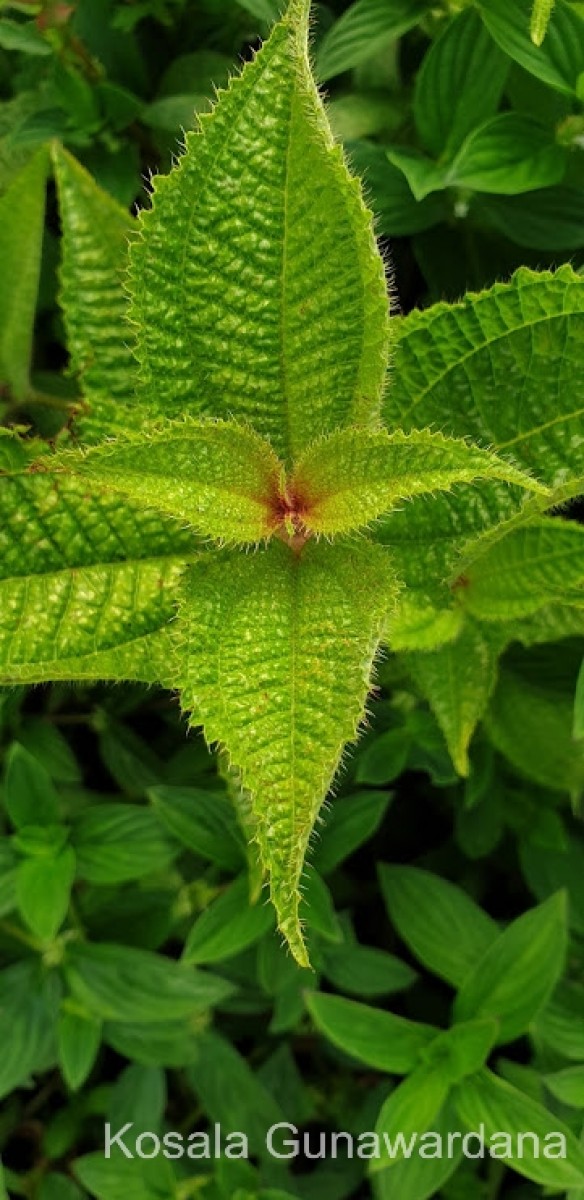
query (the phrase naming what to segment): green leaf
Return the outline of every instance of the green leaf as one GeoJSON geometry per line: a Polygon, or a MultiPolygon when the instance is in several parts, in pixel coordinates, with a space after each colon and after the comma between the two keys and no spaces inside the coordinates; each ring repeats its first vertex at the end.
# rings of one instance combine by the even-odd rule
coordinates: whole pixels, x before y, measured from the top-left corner
{"type": "Polygon", "coordinates": [[[498,1031],[498,1022],[493,1019],[478,1019],[459,1024],[438,1035],[423,1054],[424,1062],[441,1070],[446,1081],[450,1084],[456,1083],[479,1070],[484,1064],[497,1041],[498,1031]]]}
{"type": "Polygon", "coordinates": [[[40,273],[45,207],[45,190],[47,171],[47,152],[42,148],[16,177],[0,200],[0,260],[2,264],[2,283],[0,287],[0,381],[9,387],[14,401],[24,401],[29,394],[33,331],[40,273]]]}
{"type": "Polygon", "coordinates": [[[561,186],[534,191],[525,196],[475,196],[472,203],[473,212],[477,219],[494,228],[519,246],[548,251],[559,250],[563,251],[581,248],[584,243],[584,197],[582,191],[574,187],[561,186]]]}
{"type": "Polygon", "coordinates": [[[520,844],[520,858],[522,871],[530,888],[538,900],[544,900],[562,887],[566,889],[569,901],[569,917],[571,929],[584,936],[584,845],[575,838],[570,838],[568,845],[554,846],[542,844],[528,831],[527,836],[523,838],[520,844]]]}
{"type": "Polygon", "coordinates": [[[306,997],[307,1008],[317,1028],[336,1046],[350,1056],[377,1070],[394,1074],[406,1074],[415,1069],[425,1048],[433,1041],[438,1031],[432,1026],[411,1021],[405,1018],[336,996],[321,993],[309,992],[306,997]]]}
{"type": "Polygon", "coordinates": [[[337,768],[344,743],[356,737],[368,688],[371,668],[394,585],[384,552],[375,547],[307,544],[299,555],[276,542],[251,558],[237,553],[204,559],[187,574],[181,612],[186,636],[183,670],[183,704],[194,712],[193,722],[204,720],[207,739],[225,744],[251,795],[252,826],[269,879],[279,924],[299,961],[307,962],[298,920],[299,882],[307,843],[325,792],[337,768]]]}
{"type": "MultiPolygon", "coordinates": [[[[471,437],[499,452],[512,454],[515,461],[552,485],[582,474],[579,449],[584,403],[584,373],[574,369],[581,362],[584,320],[584,279],[565,265],[554,274],[518,270],[510,284],[498,284],[487,291],[454,305],[439,304],[424,312],[414,312],[401,321],[392,372],[392,385],[385,397],[385,420],[390,428],[419,429],[439,425],[447,435],[471,437]],[[568,392],[564,385],[568,362],[572,383],[568,392]]],[[[489,508],[489,495],[484,491],[483,505],[489,508]]]]}
{"type": "Polygon", "coordinates": [[[25,923],[42,941],[48,941],[54,938],[62,924],[67,913],[76,866],[75,853],[71,847],[67,847],[54,855],[34,857],[24,860],[19,866],[16,881],[16,892],[19,911],[25,923]]]}
{"type": "Polygon", "coordinates": [[[480,11],[484,22],[495,40],[507,54],[532,74],[559,91],[572,96],[576,92],[578,76],[584,71],[584,21],[574,5],[562,0],[558,0],[551,18],[547,36],[542,46],[534,45],[530,33],[530,21],[532,0],[518,0],[511,6],[503,0],[480,0],[480,11]]]}
{"type": "Polygon", "coordinates": [[[414,431],[408,434],[346,429],[313,443],[296,464],[289,486],[289,494],[304,527],[313,533],[331,535],[352,530],[368,524],[405,499],[423,493],[450,489],[453,484],[482,479],[500,479],[537,491],[546,491],[514,467],[483,450],[429,431],[414,431]]]}
{"type": "Polygon", "coordinates": [[[176,1180],[170,1164],[162,1155],[150,1161],[141,1159],[135,1155],[132,1160],[122,1157],[122,1150],[116,1153],[115,1148],[110,1159],[105,1158],[103,1149],[99,1152],[91,1153],[75,1160],[72,1165],[76,1176],[84,1187],[98,1200],[160,1200],[161,1196],[171,1196],[176,1188],[176,1180]]]}
{"type": "Polygon", "coordinates": [[[204,1033],[198,1040],[199,1051],[196,1062],[188,1072],[189,1081],[205,1112],[211,1121],[219,1123],[226,1131],[239,1131],[248,1135],[250,1154],[266,1157],[266,1130],[284,1119],[278,1103],[252,1071],[246,1061],[226,1040],[215,1033],[204,1033]]]}
{"type": "Polygon", "coordinates": [[[584,659],[583,659],[578,676],[574,700],[574,710],[572,735],[575,740],[580,740],[584,738],[584,659]]]}
{"type": "Polygon", "coordinates": [[[82,1009],[71,1006],[63,1008],[60,1014],[57,1029],[59,1064],[66,1083],[71,1090],[77,1091],[87,1079],[95,1063],[101,1041],[102,1027],[101,1021],[82,1009]]]}
{"type": "Polygon", "coordinates": [[[267,905],[263,896],[254,906],[249,901],[249,882],[246,875],[242,875],[225,891],[197,918],[186,940],[182,956],[182,962],[199,964],[214,962],[231,957],[260,940],[273,926],[273,910],[267,905]]]}
{"type": "Polygon", "coordinates": [[[502,669],[499,682],[484,719],[489,736],[498,750],[505,755],[522,775],[554,791],[578,794],[584,785],[584,745],[572,739],[572,704],[570,695],[543,687],[535,680],[531,681],[512,669],[502,669]]]}
{"type": "Polygon", "coordinates": [[[453,762],[459,774],[465,776],[469,774],[468,748],[475,729],[486,709],[497,682],[498,659],[501,643],[474,623],[467,622],[458,638],[428,653],[420,652],[407,654],[406,665],[420,691],[428,701],[445,736],[453,762]]]}
{"type": "MultiPolygon", "coordinates": [[[[71,1178],[60,1173],[51,1172],[43,1177],[38,1194],[38,1200],[84,1200],[83,1194],[77,1185],[71,1178]]],[[[0,1200],[3,1200],[1,1190],[0,1192],[0,1200]]]]}
{"type": "Polygon", "coordinates": [[[427,150],[438,158],[443,153],[450,156],[473,130],[496,112],[509,67],[509,62],[488,33],[475,10],[467,9],[456,16],[446,25],[440,36],[426,54],[416,78],[414,97],[414,113],[417,129],[427,150]]]}
{"type": "Polygon", "coordinates": [[[0,1062],[0,1097],[4,1098],[28,1082],[32,1073],[45,1070],[54,1060],[54,1037],[58,998],[54,975],[49,977],[36,957],[18,963],[0,972],[0,985],[2,997],[2,1007],[0,1011],[0,1034],[2,1038],[3,1052],[0,1062]]]}
{"type": "Polygon", "coordinates": [[[231,421],[207,421],[175,423],[145,437],[141,434],[106,442],[81,453],[67,452],[50,460],[50,465],[90,479],[106,492],[120,493],[141,508],[154,509],[172,517],[179,517],[198,533],[233,544],[259,541],[269,536],[279,521],[279,496],[282,468],[269,444],[250,429],[231,421]]]}
{"type": "Polygon", "coordinates": [[[233,806],[222,793],[206,792],[201,789],[158,786],[149,790],[149,795],[157,815],[172,835],[195,853],[229,871],[239,871],[245,861],[245,847],[241,830],[238,824],[233,806]]]}
{"type": "MultiPolygon", "coordinates": [[[[437,1195],[449,1178],[456,1170],[462,1158],[462,1149],[455,1139],[452,1143],[452,1156],[447,1155],[423,1157],[418,1153],[413,1154],[411,1158],[403,1158],[398,1162],[376,1173],[373,1180],[376,1200],[428,1200],[437,1195]]],[[[442,1139],[441,1145],[448,1145],[448,1136],[459,1131],[459,1119],[448,1102],[432,1121],[432,1132],[442,1139]]],[[[429,1131],[419,1130],[420,1136],[429,1131]]]]}
{"type": "Polygon", "coordinates": [[[390,162],[402,170],[416,199],[421,201],[431,193],[449,187],[467,188],[485,193],[512,195],[561,183],[567,164],[566,150],[553,140],[550,130],[530,116],[513,113],[502,113],[470,132],[451,163],[434,162],[410,147],[395,147],[387,151],[390,162]]]}
{"type": "Polygon", "coordinates": [[[455,1103],[461,1119],[470,1130],[477,1130],[484,1126],[485,1136],[490,1140],[490,1155],[513,1167],[516,1171],[539,1184],[557,1190],[584,1186],[584,1152],[575,1137],[558,1118],[512,1085],[484,1069],[457,1086],[454,1096],[455,1103]],[[505,1153],[507,1141],[511,1153],[505,1153]],[[535,1146],[531,1133],[538,1139],[535,1146]],[[520,1134],[527,1135],[519,1142],[520,1134]],[[564,1143],[556,1136],[560,1133],[564,1143]],[[561,1156],[564,1148],[567,1156],[561,1156]],[[494,1145],[497,1152],[493,1155],[494,1145]]]}
{"type": "Polygon", "coordinates": [[[201,116],[199,132],[187,135],[187,151],[170,177],[154,179],[153,209],[142,216],[140,237],[132,247],[130,277],[142,393],[151,408],[168,415],[187,412],[248,420],[285,459],[295,455],[317,436],[345,423],[366,421],[378,414],[386,362],[388,335],[388,302],[383,268],[358,183],[349,177],[339,148],[335,148],[309,68],[306,50],[308,0],[294,0],[257,56],[221,95],[213,113],[201,116]]]}
{"type": "Polygon", "coordinates": [[[584,1066],[576,1066],[558,1071],[544,1076],[545,1085],[557,1099],[570,1107],[584,1108],[584,1066]]]}
{"type": "Polygon", "coordinates": [[[409,988],[417,980],[416,972],[406,963],[394,955],[373,947],[346,943],[338,947],[328,946],[324,952],[323,963],[323,973],[340,991],[366,998],[386,995],[409,988]]]}
{"type": "Polygon", "coordinates": [[[464,891],[448,881],[416,867],[380,865],[379,872],[381,888],[390,916],[401,936],[416,956],[432,971],[456,986],[461,984],[471,970],[497,938],[498,930],[496,925],[464,891]]]}
{"type": "Polygon", "coordinates": [[[16,829],[20,829],[30,825],[53,825],[60,821],[60,803],[48,770],[27,750],[16,741],[8,751],[3,797],[4,804],[9,817],[16,829]]]}
{"type": "Polygon", "coordinates": [[[534,1036],[563,1057],[580,1062],[584,1061],[584,988],[579,984],[566,981],[560,984],[552,1000],[538,1015],[533,1026],[534,1036]]]}
{"type": "Polygon", "coordinates": [[[323,82],[377,55],[393,40],[403,35],[418,22],[425,8],[424,0],[355,0],[325,35],[319,45],[316,61],[316,72],[319,79],[323,82]]]}
{"type": "Polygon", "coordinates": [[[357,782],[379,786],[393,781],[400,776],[406,767],[411,747],[411,739],[405,725],[398,728],[388,730],[371,740],[359,755],[356,771],[357,782]]]}
{"type": "Polygon", "coordinates": [[[311,864],[305,870],[302,885],[302,897],[299,913],[301,927],[306,930],[309,941],[311,934],[316,933],[327,942],[338,943],[342,941],[342,929],[337,915],[335,911],[333,899],[327,886],[311,864]]]}
{"type": "Polygon", "coordinates": [[[320,875],[326,876],[330,873],[376,832],[390,803],[391,796],[386,792],[368,790],[350,794],[334,800],[329,808],[323,813],[322,823],[318,828],[319,837],[311,857],[312,864],[320,875]]]}
{"type": "Polygon", "coordinates": [[[383,1140],[383,1153],[371,1162],[371,1172],[375,1173],[389,1166],[393,1167],[409,1155],[409,1144],[415,1145],[420,1130],[426,1130],[434,1121],[446,1101],[449,1090],[449,1082],[442,1068],[442,1064],[437,1065],[425,1063],[414,1070],[389,1096],[381,1108],[376,1125],[376,1132],[383,1140]]]}
{"type": "Polygon", "coordinates": [[[482,620],[499,621],[528,616],[551,602],[569,600],[571,594],[584,603],[584,530],[577,522],[548,518],[542,518],[524,527],[512,530],[504,536],[485,542],[463,565],[464,585],[460,589],[460,600],[469,611],[482,620]]]}
{"type": "Polygon", "coordinates": [[[7,18],[0,18],[0,46],[9,51],[17,51],[34,56],[47,56],[52,54],[52,47],[49,41],[42,36],[34,21],[21,23],[7,18]]]}
{"type": "Polygon", "coordinates": [[[103,1034],[104,1041],[122,1056],[146,1066],[162,1066],[182,1069],[197,1058],[197,1036],[186,1019],[181,1021],[145,1022],[108,1022],[104,1025],[103,1034]]]}
{"type": "Polygon", "coordinates": [[[123,410],[132,401],[135,384],[136,365],[132,355],[133,331],[127,320],[127,300],[122,284],[127,261],[127,249],[132,220],[129,214],[98,186],[88,172],[60,146],[52,148],[62,227],[63,252],[60,299],[64,314],[72,369],[81,379],[85,398],[90,406],[93,425],[80,423],[80,428],[94,441],[95,431],[100,435],[123,423],[123,410]]]}
{"type": "Polygon", "coordinates": [[[138,678],[175,680],[170,669],[171,643],[164,638],[149,640],[149,635],[163,635],[175,612],[175,590],[186,556],[195,549],[192,536],[153,514],[141,513],[116,499],[89,495],[85,483],[43,473],[0,478],[0,681],[9,682],[83,678],[138,678]]]}
{"type": "Polygon", "coordinates": [[[102,943],[93,945],[80,943],[69,948],[65,965],[65,973],[73,995],[90,1013],[105,1020],[134,1022],[139,1021],[163,1022],[199,1013],[226,998],[232,990],[228,983],[208,973],[199,972],[156,954],[126,946],[102,943]]]}
{"type": "Polygon", "coordinates": [[[83,812],[73,823],[71,840],[76,852],[78,873],[81,878],[96,884],[112,884],[141,877],[165,869],[177,852],[166,838],[154,813],[134,805],[102,803],[83,812]]]}
{"type": "Polygon", "coordinates": [[[354,142],[348,147],[351,164],[355,170],[363,176],[370,204],[375,214],[378,233],[388,236],[403,236],[426,230],[448,217],[446,196],[441,192],[432,193],[420,203],[416,200],[402,171],[388,160],[385,147],[365,140],[354,142]]]}
{"type": "Polygon", "coordinates": [[[120,1074],[112,1091],[108,1112],[108,1116],[114,1131],[129,1122],[133,1122],[138,1130],[159,1131],[163,1120],[167,1102],[167,1094],[165,1072],[159,1067],[146,1067],[140,1064],[132,1064],[120,1074]]]}
{"type": "Polygon", "coordinates": [[[494,1016],[500,1023],[498,1042],[503,1043],[512,1041],[523,1033],[548,999],[563,970],[567,941],[567,918],[565,893],[559,892],[543,904],[517,918],[491,945],[464,980],[455,1001],[454,1012],[457,1022],[481,1016],[494,1016]]]}

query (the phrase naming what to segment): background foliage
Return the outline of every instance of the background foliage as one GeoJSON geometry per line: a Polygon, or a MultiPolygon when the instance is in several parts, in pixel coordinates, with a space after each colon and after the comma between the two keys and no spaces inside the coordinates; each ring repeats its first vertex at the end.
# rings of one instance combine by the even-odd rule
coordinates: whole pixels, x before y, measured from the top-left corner
{"type": "MultiPolygon", "coordinates": [[[[504,1012],[506,1024],[489,1062],[525,1099],[548,1109],[548,1127],[581,1131],[584,1102],[584,851],[578,818],[584,775],[584,689],[577,679],[584,641],[575,621],[571,637],[554,646],[510,647],[482,728],[472,743],[470,776],[461,783],[425,696],[429,685],[405,659],[385,661],[368,732],[350,760],[313,851],[305,904],[315,974],[301,971],[279,947],[269,907],[246,908],[244,897],[245,850],[233,818],[223,766],[183,726],[169,694],[135,687],[11,689],[1,693],[3,835],[0,841],[1,1141],[8,1194],[39,1200],[264,1197],[359,1197],[406,1200],[539,1196],[546,1182],[577,1197],[574,1179],[522,1177],[493,1165],[442,1163],[441,1174],[397,1165],[366,1181],[364,1162],[276,1164],[262,1152],[264,1128],[283,1118],[311,1131],[390,1127],[400,1076],[417,1073],[417,1059],[391,1056],[406,1027],[379,1026],[379,1014],[446,1028],[454,992],[458,1018],[504,1012]],[[101,1152],[104,1120],[146,1129],[205,1129],[214,1122],[249,1133],[253,1163],[105,1164],[101,1152]],[[174,962],[181,957],[201,969],[185,982],[174,962]]],[[[529,5],[496,0],[430,7],[419,0],[341,0],[318,7],[313,39],[317,71],[329,93],[331,119],[355,166],[365,174],[381,238],[390,248],[396,298],[402,311],[489,285],[520,266],[582,265],[584,234],[584,5],[559,1],[540,50],[529,39],[529,5]]],[[[3,191],[49,137],[62,140],[112,195],[130,207],[144,203],[147,172],[169,166],[179,138],[240,58],[249,56],[277,10],[272,0],[163,0],[30,4],[23,0],[0,14],[0,187],[3,191]]],[[[2,417],[54,433],[75,396],[56,301],[59,232],[55,206],[49,205],[37,308],[33,376],[2,390],[2,417]]]]}

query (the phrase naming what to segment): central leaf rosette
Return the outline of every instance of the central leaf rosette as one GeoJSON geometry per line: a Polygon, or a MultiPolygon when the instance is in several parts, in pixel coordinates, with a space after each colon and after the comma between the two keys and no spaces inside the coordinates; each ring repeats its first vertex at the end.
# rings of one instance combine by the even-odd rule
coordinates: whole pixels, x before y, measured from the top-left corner
{"type": "MultiPolygon", "coordinates": [[[[375,542],[374,522],[409,498],[481,479],[499,480],[538,492],[544,490],[515,466],[480,448],[426,429],[392,433],[380,423],[390,339],[389,302],[384,269],[360,187],[336,146],[309,67],[308,0],[293,0],[263,47],[188,137],[184,155],[168,177],[154,179],[153,201],[130,245],[130,326],[115,359],[115,396],[126,393],[136,359],[138,382],[130,434],[52,456],[43,467],[71,496],[88,492],[114,512],[116,496],[127,512],[177,529],[173,592],[165,592],[165,604],[174,606],[163,677],[179,688],[189,719],[226,751],[248,798],[248,827],[257,844],[282,931],[299,963],[308,962],[299,916],[302,869],[311,832],[348,742],[356,737],[362,723],[376,655],[401,585],[388,550],[375,542]]],[[[95,323],[95,347],[84,322],[71,327],[94,410],[86,434],[118,426],[98,356],[111,356],[111,326],[95,323]]],[[[96,202],[92,184],[65,152],[54,152],[61,206],[90,252],[96,202]]],[[[97,279],[96,304],[116,293],[109,268],[97,279]]],[[[71,256],[63,282],[73,291],[76,260],[71,256]]],[[[145,564],[137,564],[132,604],[145,576],[145,564]]],[[[155,580],[161,578],[158,559],[149,568],[155,580]]]]}

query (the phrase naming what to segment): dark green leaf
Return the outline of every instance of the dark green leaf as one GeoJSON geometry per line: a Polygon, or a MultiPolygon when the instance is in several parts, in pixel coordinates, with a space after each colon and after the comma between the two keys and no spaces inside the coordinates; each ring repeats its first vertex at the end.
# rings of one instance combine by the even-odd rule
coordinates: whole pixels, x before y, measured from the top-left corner
{"type": "Polygon", "coordinates": [[[176,852],[165,836],[155,814],[147,809],[125,804],[110,804],[104,803],[84,811],[73,825],[72,842],[76,849],[79,876],[95,884],[111,884],[140,877],[166,868],[176,852]]]}
{"type": "Polygon", "coordinates": [[[94,1065],[100,1045],[102,1026],[99,1020],[83,1010],[70,1005],[63,1008],[60,1014],[57,1030],[59,1063],[64,1078],[68,1086],[74,1091],[78,1090],[86,1080],[94,1065]]]}
{"type": "Polygon", "coordinates": [[[438,1031],[432,1026],[411,1021],[399,1016],[339,997],[322,993],[308,992],[306,999],[307,1007],[317,1027],[332,1043],[351,1057],[363,1062],[377,1070],[397,1074],[405,1074],[414,1069],[423,1051],[434,1039],[438,1031]]]}
{"type": "Polygon", "coordinates": [[[274,927],[275,919],[273,911],[264,895],[252,906],[249,893],[250,886],[247,875],[243,875],[225,890],[196,920],[187,938],[182,956],[185,963],[200,964],[214,962],[233,956],[256,942],[274,927]]]}
{"type": "Polygon", "coordinates": [[[376,832],[391,801],[391,794],[373,790],[352,793],[332,801],[329,809],[325,812],[312,858],[313,865],[320,874],[325,876],[330,873],[376,832]]]}
{"type": "Polygon", "coordinates": [[[75,875],[76,865],[75,853],[71,847],[66,847],[54,855],[41,855],[25,859],[19,866],[16,879],[16,892],[19,910],[23,919],[30,929],[43,941],[48,941],[55,937],[65,918],[69,905],[71,889],[75,875]]]}
{"type": "Polygon", "coordinates": [[[47,770],[36,758],[16,742],[11,748],[7,760],[7,767],[4,788],[4,801],[9,817],[18,830],[28,825],[50,825],[59,821],[60,811],[59,800],[47,770]]]}
{"type": "Polygon", "coordinates": [[[234,808],[224,793],[206,791],[196,788],[159,786],[149,789],[148,793],[157,815],[172,835],[195,853],[229,871],[239,871],[245,860],[245,847],[242,833],[238,825],[234,808]]]}

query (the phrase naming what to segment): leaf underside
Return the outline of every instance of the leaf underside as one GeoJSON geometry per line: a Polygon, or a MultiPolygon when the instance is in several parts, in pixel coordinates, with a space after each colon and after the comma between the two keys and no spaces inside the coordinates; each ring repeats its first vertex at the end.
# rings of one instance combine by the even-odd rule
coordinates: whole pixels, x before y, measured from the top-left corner
{"type": "Polygon", "coordinates": [[[369,687],[373,660],[395,589],[390,561],[382,549],[364,544],[306,545],[299,557],[277,541],[250,557],[233,551],[202,558],[187,573],[180,612],[186,639],[182,648],[182,699],[197,724],[202,713],[207,739],[225,745],[251,796],[251,810],[261,857],[270,877],[271,893],[282,931],[299,962],[308,963],[298,915],[300,877],[311,830],[341,758],[343,745],[357,735],[369,687]]]}

